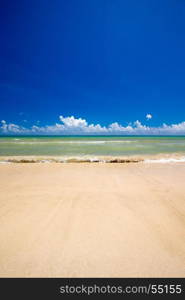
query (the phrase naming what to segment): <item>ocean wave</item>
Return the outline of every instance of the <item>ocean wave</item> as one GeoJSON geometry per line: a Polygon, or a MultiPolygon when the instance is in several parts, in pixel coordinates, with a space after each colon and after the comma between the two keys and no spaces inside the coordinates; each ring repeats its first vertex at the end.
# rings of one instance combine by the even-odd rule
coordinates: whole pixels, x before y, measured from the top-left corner
{"type": "Polygon", "coordinates": [[[127,140],[123,141],[119,140],[113,141],[108,141],[104,140],[100,141],[32,141],[34,142],[23,141],[17,142],[17,141],[21,139],[13,139],[15,140],[11,142],[12,141],[1,141],[1,143],[11,144],[26,145],[31,145],[40,144],[38,145],[47,144],[90,144],[94,145],[99,144],[119,143],[134,143],[137,141],[131,141],[127,140]],[[16,143],[15,141],[16,140],[16,143]]]}
{"type": "Polygon", "coordinates": [[[51,156],[1,156],[0,159],[0,164],[13,163],[137,163],[141,162],[150,164],[151,163],[185,163],[185,157],[184,153],[180,155],[174,153],[173,155],[167,155],[169,154],[163,155],[164,154],[158,155],[142,155],[120,156],[114,156],[108,155],[110,156],[98,155],[77,155],[51,156]]]}
{"type": "Polygon", "coordinates": [[[74,157],[54,158],[37,158],[22,157],[18,158],[9,158],[5,160],[1,160],[0,163],[135,163],[143,161],[143,159],[142,158],[136,159],[138,158],[129,158],[109,157],[104,158],[96,157],[74,157]]]}
{"type": "Polygon", "coordinates": [[[168,158],[152,159],[148,159],[144,160],[144,163],[184,163],[185,161],[185,157],[181,157],[183,158],[168,158]]]}

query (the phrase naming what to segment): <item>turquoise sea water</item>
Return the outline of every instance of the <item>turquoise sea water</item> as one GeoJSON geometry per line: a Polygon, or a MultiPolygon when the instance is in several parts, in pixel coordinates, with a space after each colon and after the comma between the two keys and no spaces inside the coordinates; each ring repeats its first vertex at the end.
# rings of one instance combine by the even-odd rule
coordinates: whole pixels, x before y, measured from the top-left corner
{"type": "Polygon", "coordinates": [[[169,154],[174,153],[185,154],[185,136],[168,136],[164,137],[160,136],[136,136],[138,137],[130,136],[31,136],[27,137],[21,136],[14,136],[8,137],[0,136],[0,156],[71,156],[75,157],[76,156],[123,156],[152,154],[162,154],[164,153],[169,154]]]}

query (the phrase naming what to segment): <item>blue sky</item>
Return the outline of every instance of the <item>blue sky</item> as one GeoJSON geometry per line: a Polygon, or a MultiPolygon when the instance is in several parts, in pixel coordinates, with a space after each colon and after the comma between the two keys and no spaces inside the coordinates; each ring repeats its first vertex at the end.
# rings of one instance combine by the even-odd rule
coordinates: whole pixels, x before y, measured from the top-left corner
{"type": "Polygon", "coordinates": [[[34,0],[30,1],[22,0],[1,1],[0,8],[0,35],[1,39],[0,56],[0,120],[3,120],[1,132],[4,124],[13,124],[20,128],[25,128],[53,126],[61,122],[60,116],[85,119],[90,124],[99,124],[106,128],[115,122],[123,127],[131,126],[137,128],[137,119],[144,126],[160,128],[164,122],[169,126],[173,124],[184,124],[185,116],[185,0],[132,0],[128,1],[120,0],[34,0]],[[147,119],[146,114],[151,114],[152,118],[147,119]]]}

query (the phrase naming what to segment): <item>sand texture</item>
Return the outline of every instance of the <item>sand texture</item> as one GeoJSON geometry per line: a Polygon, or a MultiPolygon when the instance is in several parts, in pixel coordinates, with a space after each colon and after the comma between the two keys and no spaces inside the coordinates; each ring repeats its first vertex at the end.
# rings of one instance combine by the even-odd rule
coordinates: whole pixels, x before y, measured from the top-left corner
{"type": "Polygon", "coordinates": [[[0,164],[0,277],[185,277],[185,164],[147,164],[143,163],[133,164],[105,164],[101,163],[87,164],[56,164],[21,163],[17,164],[0,164]]]}

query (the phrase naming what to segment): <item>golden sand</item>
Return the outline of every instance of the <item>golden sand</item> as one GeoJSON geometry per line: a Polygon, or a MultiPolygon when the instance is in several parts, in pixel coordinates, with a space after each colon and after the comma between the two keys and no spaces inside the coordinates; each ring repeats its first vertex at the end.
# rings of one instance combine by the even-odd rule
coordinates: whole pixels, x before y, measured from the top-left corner
{"type": "Polygon", "coordinates": [[[185,277],[185,164],[106,164],[100,163],[88,164],[56,164],[21,163],[17,164],[0,164],[0,277],[185,277]]]}

